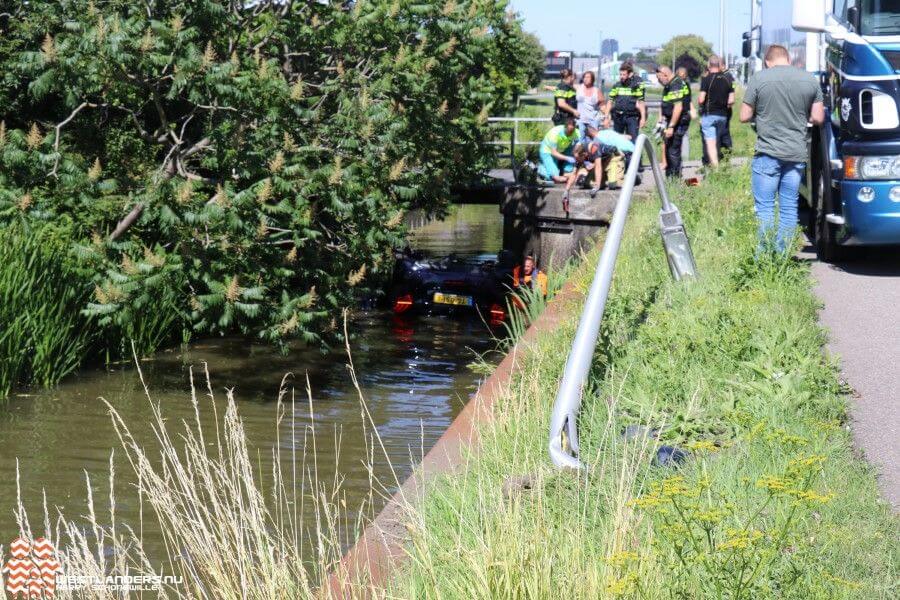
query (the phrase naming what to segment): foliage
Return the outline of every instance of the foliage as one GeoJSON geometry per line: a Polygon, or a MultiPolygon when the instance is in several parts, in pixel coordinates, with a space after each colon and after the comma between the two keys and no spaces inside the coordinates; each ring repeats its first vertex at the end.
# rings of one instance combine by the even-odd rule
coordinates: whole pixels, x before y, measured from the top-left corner
{"type": "Polygon", "coordinates": [[[0,246],[0,398],[4,398],[12,386],[30,384],[51,385],[74,370],[79,364],[91,341],[92,328],[78,312],[88,297],[89,286],[65,265],[64,252],[57,241],[39,237],[20,227],[14,227],[3,232],[3,242],[0,246]]]}
{"type": "Polygon", "coordinates": [[[390,250],[403,239],[403,213],[413,207],[440,213],[452,188],[488,164],[492,151],[480,142],[485,119],[533,80],[538,48],[503,1],[362,0],[351,2],[132,1],[47,0],[25,3],[0,1],[0,11],[9,13],[0,47],[0,224],[23,223],[68,231],[80,270],[92,279],[96,294],[86,309],[100,323],[144,338],[145,347],[175,334],[245,332],[276,342],[293,336],[315,343],[331,330],[341,308],[371,288],[390,267],[390,250]],[[167,317],[144,332],[139,316],[165,311],[167,317]]]}
{"type": "Polygon", "coordinates": [[[502,323],[507,335],[499,341],[499,350],[509,351],[524,334],[530,326],[544,311],[548,304],[561,289],[572,273],[576,262],[574,258],[569,260],[559,268],[551,268],[544,270],[547,277],[547,295],[545,296],[540,288],[523,287],[511,290],[506,303],[506,311],[508,318],[502,323]]]}
{"type": "Polygon", "coordinates": [[[675,68],[684,67],[688,69],[690,78],[694,79],[699,76],[708,59],[713,53],[712,45],[700,36],[694,34],[676,35],[664,45],[657,58],[657,62],[662,65],[672,65],[674,60],[675,68]]]}
{"type": "Polygon", "coordinates": [[[517,63],[528,88],[532,88],[538,86],[542,80],[545,69],[546,51],[536,34],[529,32],[523,32],[521,39],[521,50],[517,54],[517,63]]]}
{"type": "MultiPolygon", "coordinates": [[[[748,169],[721,168],[697,187],[673,186],[670,193],[686,220],[701,277],[692,282],[672,282],[659,244],[657,199],[636,200],[630,215],[598,345],[579,415],[580,456],[588,468],[585,473],[558,472],[547,464],[547,434],[550,411],[580,311],[515,356],[521,367],[479,433],[479,453],[465,457],[466,470],[432,484],[423,502],[404,519],[412,537],[409,570],[399,574],[388,594],[394,597],[489,598],[873,598],[892,597],[900,560],[895,541],[900,523],[877,493],[873,470],[854,455],[837,371],[825,355],[806,264],[786,259],[754,260],[755,232],[748,169]],[[678,468],[657,467],[653,460],[661,443],[689,450],[689,458],[678,468]],[[643,425],[644,434],[626,438],[622,432],[630,425],[643,425]]],[[[597,251],[572,278],[576,290],[587,291],[597,258],[597,251]]]]}

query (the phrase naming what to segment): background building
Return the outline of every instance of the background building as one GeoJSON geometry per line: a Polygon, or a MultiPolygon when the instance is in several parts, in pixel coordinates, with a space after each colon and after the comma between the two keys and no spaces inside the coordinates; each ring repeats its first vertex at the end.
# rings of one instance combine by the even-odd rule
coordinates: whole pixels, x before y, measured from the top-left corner
{"type": "Polygon", "coordinates": [[[603,39],[601,43],[601,56],[605,58],[609,58],[614,56],[615,54],[619,52],[619,44],[618,40],[609,38],[611,39],[603,39]]]}

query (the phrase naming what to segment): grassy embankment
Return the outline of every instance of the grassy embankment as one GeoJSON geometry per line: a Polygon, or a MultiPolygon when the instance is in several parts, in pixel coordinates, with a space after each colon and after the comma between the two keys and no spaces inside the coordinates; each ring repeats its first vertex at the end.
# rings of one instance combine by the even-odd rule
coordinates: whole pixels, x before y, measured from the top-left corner
{"type": "MultiPolygon", "coordinates": [[[[483,449],[470,457],[463,473],[437,482],[409,518],[411,566],[393,581],[392,597],[415,598],[896,598],[900,525],[877,495],[873,471],[854,455],[846,423],[847,397],[831,361],[825,355],[807,265],[796,261],[754,261],[754,223],[746,168],[722,170],[697,188],[676,187],[671,191],[686,219],[702,277],[682,284],[670,281],[656,228],[657,203],[651,199],[638,200],[631,215],[579,424],[583,460],[589,467],[584,477],[550,468],[546,447],[550,411],[579,313],[523,353],[524,368],[515,376],[490,425],[483,426],[483,449]],[[653,467],[652,459],[660,442],[691,451],[681,468],[653,467]],[[660,430],[662,441],[649,434],[626,441],[621,432],[631,424],[660,430]],[[532,489],[504,494],[504,483],[523,474],[532,477],[532,489]]],[[[596,250],[572,279],[578,290],[586,290],[598,256],[596,250]]]]}

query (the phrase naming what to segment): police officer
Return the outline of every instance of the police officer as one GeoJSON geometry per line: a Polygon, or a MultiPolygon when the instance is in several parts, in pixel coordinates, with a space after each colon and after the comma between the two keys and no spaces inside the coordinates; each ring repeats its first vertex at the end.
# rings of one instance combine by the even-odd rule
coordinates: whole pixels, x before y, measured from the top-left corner
{"type": "Polygon", "coordinates": [[[578,119],[581,116],[577,110],[577,104],[576,91],[573,85],[575,79],[574,74],[569,68],[563,68],[560,73],[560,82],[554,90],[554,99],[555,111],[553,117],[553,121],[555,125],[562,125],[570,118],[578,119]]]}
{"type": "Polygon", "coordinates": [[[674,75],[668,66],[660,66],[657,70],[658,79],[663,86],[663,95],[661,107],[661,117],[668,124],[664,134],[664,143],[666,162],[666,176],[681,178],[682,159],[682,141],[688,130],[690,124],[691,94],[689,84],[682,78],[674,75]]]}
{"type": "Polygon", "coordinates": [[[607,118],[606,127],[610,127],[610,122],[612,122],[615,132],[629,135],[633,142],[637,138],[639,131],[646,124],[645,84],[642,79],[634,75],[633,64],[626,62],[621,65],[619,71],[620,79],[609,91],[606,107],[607,118]]]}

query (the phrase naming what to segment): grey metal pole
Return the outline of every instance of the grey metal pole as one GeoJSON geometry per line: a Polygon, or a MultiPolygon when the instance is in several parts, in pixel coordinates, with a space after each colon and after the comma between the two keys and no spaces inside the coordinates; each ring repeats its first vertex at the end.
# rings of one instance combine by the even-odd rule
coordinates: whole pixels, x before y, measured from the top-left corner
{"type": "MultiPolygon", "coordinates": [[[[650,143],[648,138],[642,134],[638,138],[644,137],[645,141],[643,150],[645,150],[649,155],[651,167],[658,193],[660,193],[662,209],[666,211],[670,211],[674,208],[669,198],[665,184],[665,177],[655,154],[655,150],[652,143],[650,143]]],[[[640,155],[637,151],[635,154],[640,155]]]]}
{"type": "MultiPolygon", "coordinates": [[[[584,388],[590,368],[611,283],[614,265],[617,257],[632,196],[642,151],[647,142],[646,135],[640,134],[636,142],[636,148],[629,165],[624,183],[613,215],[600,258],[565,369],[554,407],[550,429],[551,435],[549,449],[552,461],[558,466],[580,469],[583,465],[578,458],[579,451],[577,431],[577,416],[579,412],[584,388]]],[[[655,164],[654,177],[659,169],[655,164]]]]}
{"type": "Polygon", "coordinates": [[[726,61],[725,54],[726,56],[725,45],[725,0],[720,0],[720,32],[719,48],[720,54],[722,61],[726,61]]]}
{"type": "Polygon", "coordinates": [[[686,232],[677,209],[668,197],[663,176],[652,145],[644,134],[640,134],[635,143],[635,151],[629,164],[624,184],[619,196],[601,254],[564,371],[551,416],[549,446],[550,459],[556,466],[580,469],[584,466],[579,458],[577,420],[601,325],[634,188],[642,153],[647,152],[661,202],[660,221],[663,243],[671,271],[676,280],[697,274],[686,232]]]}

